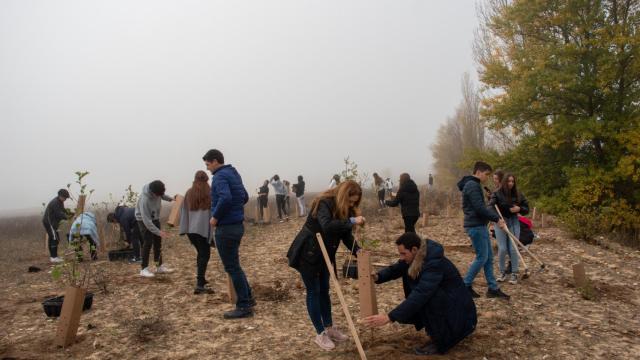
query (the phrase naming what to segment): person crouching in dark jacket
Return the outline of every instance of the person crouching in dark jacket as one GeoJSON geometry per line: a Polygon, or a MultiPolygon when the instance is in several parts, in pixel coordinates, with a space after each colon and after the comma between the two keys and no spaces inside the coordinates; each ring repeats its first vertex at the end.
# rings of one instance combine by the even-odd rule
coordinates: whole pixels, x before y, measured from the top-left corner
{"type": "Polygon", "coordinates": [[[424,328],[430,340],[426,345],[415,349],[417,355],[429,355],[446,352],[474,331],[477,323],[476,307],[471,296],[454,264],[444,256],[444,249],[440,244],[432,240],[423,241],[416,233],[405,233],[395,240],[401,260],[371,276],[378,285],[402,277],[405,300],[389,313],[370,316],[363,320],[366,325],[376,327],[395,322],[414,325],[418,331],[424,328]]]}
{"type": "Polygon", "coordinates": [[[385,201],[385,204],[391,207],[401,206],[401,211],[405,226],[405,232],[415,232],[415,225],[420,216],[419,205],[419,200],[420,194],[416,184],[406,172],[400,175],[400,182],[399,189],[394,199],[385,201]]]}
{"type": "Polygon", "coordinates": [[[355,255],[359,249],[354,240],[352,230],[355,225],[364,225],[365,217],[360,216],[359,206],[362,196],[362,188],[355,182],[350,180],[341,183],[336,187],[321,194],[313,201],[310,212],[303,227],[298,234],[292,244],[287,255],[290,265],[299,271],[306,288],[306,302],[309,315],[317,333],[314,342],[324,350],[332,350],[335,346],[334,341],[345,341],[349,338],[333,326],[329,288],[330,275],[319,245],[316,234],[320,234],[331,262],[335,268],[336,253],[341,240],[355,255]]]}
{"type": "Polygon", "coordinates": [[[128,261],[131,263],[141,263],[141,237],[140,232],[135,215],[135,208],[131,208],[126,206],[117,206],[113,213],[109,213],[107,216],[107,222],[112,223],[118,223],[123,234],[126,242],[130,244],[133,250],[132,258],[128,261]]]}

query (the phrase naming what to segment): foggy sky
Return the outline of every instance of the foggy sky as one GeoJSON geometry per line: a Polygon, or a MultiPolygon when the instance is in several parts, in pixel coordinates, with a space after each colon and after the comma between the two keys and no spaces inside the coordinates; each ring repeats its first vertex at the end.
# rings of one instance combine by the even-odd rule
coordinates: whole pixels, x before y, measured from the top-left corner
{"type": "Polygon", "coordinates": [[[343,157],[350,155],[366,173],[378,172],[396,179],[401,172],[408,172],[420,183],[424,183],[432,162],[429,148],[439,127],[461,99],[460,84],[464,71],[475,77],[471,46],[476,20],[473,0],[439,1],[424,0],[402,1],[350,0],[290,1],[48,1],[6,0],[0,2],[0,154],[2,179],[0,210],[34,208],[54,197],[57,190],[73,180],[75,170],[89,170],[88,184],[96,191],[91,203],[105,200],[110,192],[118,199],[130,183],[137,190],[152,179],[164,180],[169,194],[185,192],[196,170],[203,169],[202,155],[210,148],[222,149],[227,162],[238,168],[250,193],[264,180],[275,174],[294,181],[299,173],[305,177],[309,192],[325,189],[331,175],[340,171],[343,157]]]}

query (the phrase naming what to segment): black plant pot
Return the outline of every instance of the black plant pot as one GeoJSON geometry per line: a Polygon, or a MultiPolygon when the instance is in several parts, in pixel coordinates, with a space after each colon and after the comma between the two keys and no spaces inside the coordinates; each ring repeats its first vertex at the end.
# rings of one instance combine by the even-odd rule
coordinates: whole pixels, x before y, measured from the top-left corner
{"type": "Polygon", "coordinates": [[[133,249],[125,248],[126,249],[115,250],[109,251],[108,254],[109,261],[112,261],[127,260],[133,257],[133,249]]]}
{"type": "MultiPolygon", "coordinates": [[[[61,312],[62,306],[64,300],[64,296],[58,296],[56,297],[50,298],[43,301],[42,303],[45,314],[49,317],[59,317],[61,312]]],[[[87,292],[84,300],[83,307],[83,311],[90,310],[92,306],[93,300],[93,293],[87,292]]]]}
{"type": "Polygon", "coordinates": [[[346,278],[358,279],[358,273],[357,262],[352,260],[350,264],[349,265],[347,261],[343,264],[342,275],[345,279],[346,278]]]}

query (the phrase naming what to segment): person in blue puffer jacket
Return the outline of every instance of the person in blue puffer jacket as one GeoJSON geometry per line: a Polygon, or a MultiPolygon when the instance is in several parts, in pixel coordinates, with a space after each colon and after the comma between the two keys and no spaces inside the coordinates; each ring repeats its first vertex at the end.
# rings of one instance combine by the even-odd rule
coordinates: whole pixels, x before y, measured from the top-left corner
{"type": "Polygon", "coordinates": [[[223,153],[213,148],[207,152],[203,157],[206,166],[213,176],[211,188],[211,215],[210,224],[215,230],[215,243],[223,265],[233,284],[237,296],[236,309],[224,313],[224,319],[230,319],[244,318],[252,316],[255,303],[249,283],[239,261],[239,246],[244,233],[244,206],[248,201],[249,196],[243,184],[241,176],[233,166],[225,165],[223,153]]]}
{"type": "Polygon", "coordinates": [[[473,290],[472,284],[479,271],[483,270],[488,286],[487,297],[494,297],[509,300],[509,296],[502,292],[497,284],[493,269],[493,254],[487,226],[490,221],[497,223],[500,228],[506,228],[504,220],[500,219],[495,211],[486,206],[484,192],[481,183],[487,181],[492,171],[491,166],[485,162],[479,161],[474,164],[473,175],[465,176],[456,184],[462,193],[462,204],[464,216],[464,228],[472,243],[476,256],[469,268],[464,278],[464,282],[472,296],[477,299],[480,295],[473,290]]]}

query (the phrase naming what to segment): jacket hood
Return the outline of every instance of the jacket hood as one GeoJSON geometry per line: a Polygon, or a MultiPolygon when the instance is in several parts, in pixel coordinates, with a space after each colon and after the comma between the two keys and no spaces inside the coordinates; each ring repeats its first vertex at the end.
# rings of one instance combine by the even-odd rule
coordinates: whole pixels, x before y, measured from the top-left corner
{"type": "Polygon", "coordinates": [[[439,259],[444,257],[444,248],[438,243],[431,240],[427,239],[423,240],[419,250],[409,267],[408,273],[411,278],[415,279],[426,265],[429,261],[439,259]]]}
{"type": "Polygon", "coordinates": [[[124,213],[125,207],[123,206],[117,206],[114,212],[114,216],[118,222],[121,218],[123,213],[124,213]]]}
{"type": "Polygon", "coordinates": [[[480,182],[479,179],[474,176],[470,175],[466,175],[468,176],[464,176],[457,184],[458,189],[461,191],[463,190],[465,185],[470,181],[475,181],[479,183],[480,182]]]}
{"type": "Polygon", "coordinates": [[[416,184],[412,179],[409,180],[403,184],[402,189],[403,187],[403,191],[410,193],[415,193],[419,192],[418,188],[416,184]]]}
{"type": "Polygon", "coordinates": [[[145,184],[143,188],[142,193],[145,196],[151,198],[155,195],[151,193],[149,186],[149,184],[145,184]]]}

